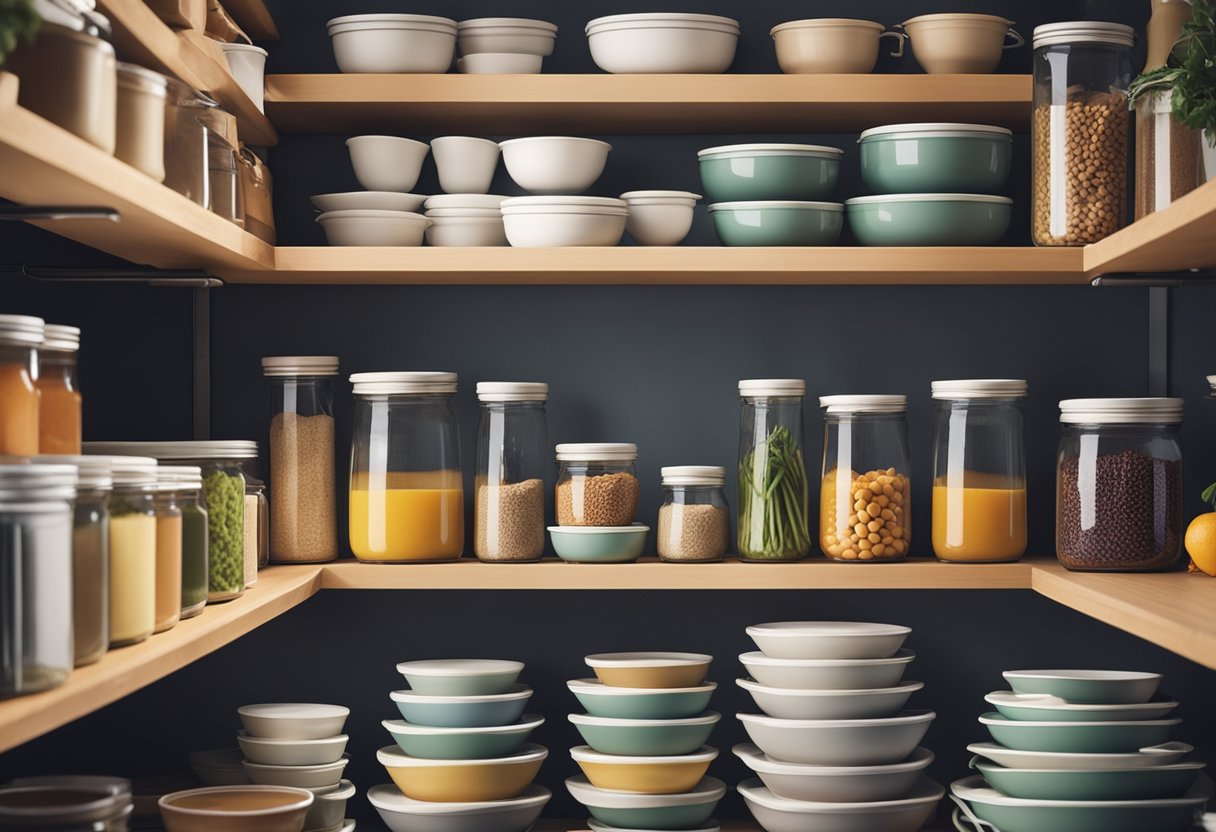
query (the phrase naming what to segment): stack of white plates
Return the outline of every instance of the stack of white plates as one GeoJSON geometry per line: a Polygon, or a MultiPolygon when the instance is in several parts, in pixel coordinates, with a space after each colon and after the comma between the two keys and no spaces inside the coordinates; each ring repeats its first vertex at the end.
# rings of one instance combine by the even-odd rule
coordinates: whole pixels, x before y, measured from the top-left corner
{"type": "Polygon", "coordinates": [[[701,14],[671,13],[640,13],[615,15],[594,19],[588,23],[585,29],[593,59],[599,68],[611,73],[723,73],[733,64],[740,30],[739,23],[731,18],[701,14]]]}
{"type": "Polygon", "coordinates": [[[342,16],[328,21],[328,29],[339,70],[345,73],[447,73],[454,55],[457,31],[457,21],[442,17],[412,14],[364,14],[342,16]]]}
{"type": "Polygon", "coordinates": [[[478,74],[535,74],[541,71],[543,59],[553,53],[558,29],[556,25],[545,21],[520,18],[481,18],[463,21],[458,24],[458,39],[462,58],[456,63],[460,72],[478,74]]]}

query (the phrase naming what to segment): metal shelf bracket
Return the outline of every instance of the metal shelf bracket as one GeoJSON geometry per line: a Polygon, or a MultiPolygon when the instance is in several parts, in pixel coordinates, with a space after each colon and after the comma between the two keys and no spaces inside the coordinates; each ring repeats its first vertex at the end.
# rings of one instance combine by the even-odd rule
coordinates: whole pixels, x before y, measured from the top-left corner
{"type": "Polygon", "coordinates": [[[0,210],[0,221],[28,221],[92,219],[105,220],[116,223],[121,222],[121,214],[115,209],[107,207],[79,206],[39,206],[1,205],[0,210]]]}
{"type": "Polygon", "coordinates": [[[106,284],[142,284],[153,287],[207,289],[225,286],[223,280],[203,270],[114,269],[68,268],[45,268],[22,265],[15,269],[26,278],[43,281],[106,284]]]}

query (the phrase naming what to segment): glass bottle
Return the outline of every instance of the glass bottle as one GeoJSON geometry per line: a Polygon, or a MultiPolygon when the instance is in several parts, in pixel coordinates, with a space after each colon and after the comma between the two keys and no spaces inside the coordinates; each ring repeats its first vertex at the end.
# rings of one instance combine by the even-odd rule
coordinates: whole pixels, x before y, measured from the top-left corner
{"type": "Polygon", "coordinates": [[[541,559],[545,543],[545,512],[546,474],[549,470],[547,421],[545,408],[549,385],[541,383],[480,382],[476,388],[481,407],[474,486],[475,491],[474,554],[482,561],[533,561],[541,559]]]}
{"type": "Polygon", "coordinates": [[[809,486],[805,468],[803,412],[806,384],[802,379],[740,380],[738,387],[741,403],[738,498],[738,549],[744,561],[795,561],[804,558],[810,549],[809,486]]]}
{"type": "Polygon", "coordinates": [[[158,491],[157,462],[151,458],[115,456],[110,458],[113,483],[113,493],[110,505],[110,552],[109,577],[110,647],[124,646],[144,641],[154,632],[156,621],[157,526],[155,500],[158,491]]]}
{"type": "Polygon", "coordinates": [[[40,416],[38,391],[36,385],[38,377],[38,351],[44,339],[45,322],[40,318],[17,315],[0,315],[0,454],[20,456],[34,456],[40,452],[39,427],[40,416]]]}
{"type": "Polygon", "coordinates": [[[77,381],[77,358],[80,342],[80,329],[73,326],[46,324],[45,329],[45,340],[39,351],[39,372],[36,385],[39,392],[39,445],[41,454],[76,455],[81,454],[82,426],[82,398],[77,381]]]}
{"type": "Polygon", "coordinates": [[[658,514],[657,548],[660,559],[673,562],[711,562],[721,560],[729,549],[729,506],[725,491],[726,468],[718,466],[673,466],[660,469],[664,498],[658,514]]]}

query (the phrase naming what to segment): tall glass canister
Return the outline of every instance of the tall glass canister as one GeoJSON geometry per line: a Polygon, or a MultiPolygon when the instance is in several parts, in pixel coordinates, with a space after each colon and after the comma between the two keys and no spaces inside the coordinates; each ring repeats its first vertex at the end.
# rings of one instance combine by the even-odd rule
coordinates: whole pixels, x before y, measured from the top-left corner
{"type": "Polygon", "coordinates": [[[763,562],[801,560],[809,552],[811,541],[809,489],[804,456],[803,406],[807,385],[802,379],[756,379],[740,381],[738,387],[741,403],[738,482],[738,548],[742,560],[763,562]]]}
{"type": "Polygon", "coordinates": [[[542,383],[508,382],[479,382],[477,392],[481,405],[475,478],[474,554],[483,561],[533,561],[541,559],[545,543],[545,513],[546,475],[550,469],[546,410],[549,385],[542,383]]]}
{"type": "Polygon", "coordinates": [[[1028,389],[1026,380],[984,380],[934,381],[931,386],[934,405],[934,464],[932,502],[932,543],[937,559],[949,562],[1003,562],[1020,560],[1027,546],[1027,503],[1023,405],[1028,389]]]}
{"type": "Polygon", "coordinates": [[[146,640],[154,631],[156,622],[157,523],[155,501],[158,491],[157,463],[154,458],[115,456],[110,458],[113,483],[113,493],[110,505],[110,562],[109,576],[110,644],[115,647],[133,644],[146,640]]]}
{"type": "Polygon", "coordinates": [[[0,454],[20,456],[34,456],[40,452],[39,428],[40,412],[37,386],[38,372],[38,351],[44,339],[45,322],[40,318],[17,315],[0,315],[0,454]]]}
{"type": "Polygon", "coordinates": [[[175,626],[181,620],[183,573],[183,514],[181,506],[183,486],[199,487],[200,471],[196,466],[174,466],[160,465],[158,469],[158,493],[156,499],[157,539],[156,594],[156,633],[163,632],[175,626]]]}
{"type": "Polygon", "coordinates": [[[183,620],[196,616],[202,612],[208,600],[209,574],[208,531],[208,515],[203,505],[201,468],[197,466],[182,466],[194,472],[192,478],[185,478],[179,483],[178,502],[182,518],[181,616],[183,620]]]}
{"type": "Polygon", "coordinates": [[[37,383],[39,394],[39,445],[41,454],[79,455],[81,451],[82,431],[82,399],[77,380],[77,357],[80,345],[80,329],[74,326],[47,324],[44,331],[44,341],[39,353],[39,371],[37,383]]]}

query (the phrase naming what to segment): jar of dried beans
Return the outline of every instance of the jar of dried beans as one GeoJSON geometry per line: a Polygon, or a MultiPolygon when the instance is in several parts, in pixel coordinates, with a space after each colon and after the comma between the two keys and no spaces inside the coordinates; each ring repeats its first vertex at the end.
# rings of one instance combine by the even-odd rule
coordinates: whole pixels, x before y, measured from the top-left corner
{"type": "Polygon", "coordinates": [[[634,521],[638,505],[639,485],[635,468],[638,452],[637,445],[630,443],[591,443],[587,444],[560,444],[556,446],[556,456],[559,468],[556,490],[556,512],[558,524],[562,526],[630,526],[634,521]]]}
{"type": "Polygon", "coordinates": [[[543,553],[545,541],[545,479],[550,470],[546,407],[549,385],[542,383],[512,382],[480,382],[476,387],[481,406],[474,485],[475,492],[474,553],[481,561],[538,561],[543,553]]]}
{"type": "Polygon", "coordinates": [[[1083,399],[1060,401],[1063,434],[1058,457],[1056,542],[1059,561],[1068,569],[1084,571],[1155,571],[1174,567],[1181,553],[1183,533],[1181,426],[1184,400],[1168,398],[1125,398],[1121,399],[1083,399]]]}
{"type": "Polygon", "coordinates": [[[726,553],[729,545],[729,507],[725,492],[725,468],[712,466],[677,466],[661,468],[664,500],[659,510],[658,523],[658,554],[662,560],[676,562],[707,562],[720,560],[726,553]]]}
{"type": "Polygon", "coordinates": [[[911,487],[906,414],[907,401],[904,395],[837,395],[820,398],[825,424],[820,513],[820,546],[825,556],[838,561],[889,561],[903,558],[910,550],[911,487]]]}
{"type": "Polygon", "coordinates": [[[1128,89],[1131,78],[1130,51],[1134,41],[1134,29],[1121,24],[1086,21],[1049,24],[1036,28],[1034,39],[1033,191],[1033,241],[1040,246],[1079,246],[1099,241],[1123,227],[1127,221],[1127,191],[1129,124],[1128,89]]]}

